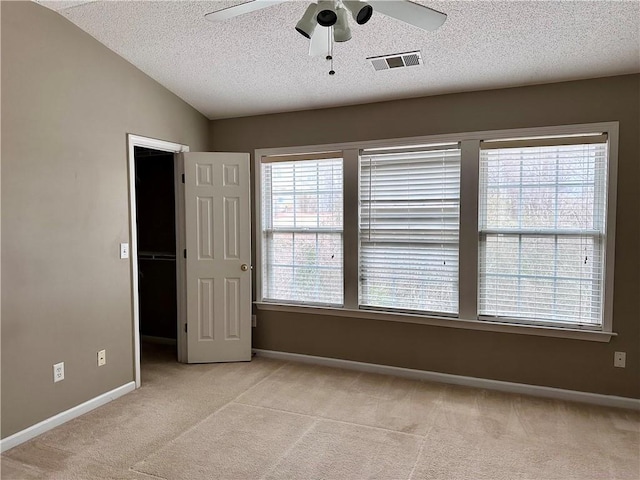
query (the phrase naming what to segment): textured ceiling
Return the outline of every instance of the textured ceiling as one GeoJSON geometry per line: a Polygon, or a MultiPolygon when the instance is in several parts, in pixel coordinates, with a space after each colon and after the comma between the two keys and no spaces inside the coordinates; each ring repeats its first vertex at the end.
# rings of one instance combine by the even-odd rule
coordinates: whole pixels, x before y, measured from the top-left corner
{"type": "Polygon", "coordinates": [[[224,118],[335,106],[463,91],[487,89],[640,72],[640,1],[415,1],[448,14],[446,23],[434,32],[427,32],[375,13],[370,22],[362,26],[351,24],[353,39],[334,46],[334,76],[328,76],[329,64],[324,58],[307,56],[308,41],[293,29],[309,2],[295,1],[273,6],[219,23],[212,23],[204,19],[204,14],[245,1],[43,1],[38,2],[58,12],[183,99],[211,119],[224,118]],[[425,65],[377,72],[365,58],[420,49],[425,65]]]}

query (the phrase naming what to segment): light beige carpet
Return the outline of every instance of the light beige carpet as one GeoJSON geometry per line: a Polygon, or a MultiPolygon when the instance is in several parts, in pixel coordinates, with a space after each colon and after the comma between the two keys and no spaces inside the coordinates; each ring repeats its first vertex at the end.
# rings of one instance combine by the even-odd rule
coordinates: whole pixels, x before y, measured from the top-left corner
{"type": "Polygon", "coordinates": [[[543,399],[272,360],[258,357],[249,363],[206,365],[180,365],[173,360],[170,348],[159,346],[143,347],[142,388],[5,453],[1,461],[1,479],[45,479],[202,480],[217,479],[353,479],[485,479],[500,480],[523,479],[640,479],[640,412],[543,399]]]}

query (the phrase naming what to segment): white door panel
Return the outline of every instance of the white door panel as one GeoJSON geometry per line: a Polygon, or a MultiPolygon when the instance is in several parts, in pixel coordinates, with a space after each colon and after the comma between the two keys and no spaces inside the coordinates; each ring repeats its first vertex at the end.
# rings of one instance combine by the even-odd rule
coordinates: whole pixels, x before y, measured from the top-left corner
{"type": "Polygon", "coordinates": [[[251,360],[251,319],[250,218],[249,155],[241,153],[184,153],[183,157],[185,170],[185,219],[186,235],[187,347],[189,363],[247,361],[251,360]]]}

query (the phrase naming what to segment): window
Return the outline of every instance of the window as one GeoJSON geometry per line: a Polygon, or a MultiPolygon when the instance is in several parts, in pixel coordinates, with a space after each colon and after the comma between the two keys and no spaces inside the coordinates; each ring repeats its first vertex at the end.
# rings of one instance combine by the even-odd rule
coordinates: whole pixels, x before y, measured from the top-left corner
{"type": "Polygon", "coordinates": [[[463,133],[398,140],[344,143],[336,145],[257,150],[256,155],[258,186],[256,198],[261,214],[257,253],[261,267],[257,269],[258,308],[370,319],[410,322],[441,326],[606,341],[613,335],[612,317],[617,169],[618,123],[605,123],[463,133]]]}
{"type": "Polygon", "coordinates": [[[267,159],[262,165],[262,198],[263,298],[269,300],[308,304],[343,305],[343,203],[342,196],[343,186],[342,159],[338,158],[285,161],[277,158],[271,161],[267,159]]]}
{"type": "Polygon", "coordinates": [[[390,150],[364,151],[361,156],[360,167],[360,306],[456,314],[458,310],[458,251],[460,172],[460,149],[455,145],[450,147],[437,146],[409,151],[390,150]]]}
{"type": "Polygon", "coordinates": [[[487,142],[482,144],[480,160],[480,222],[479,315],[503,317],[541,322],[557,322],[577,325],[600,326],[602,321],[605,239],[607,149],[606,136],[511,142],[487,142]]]}

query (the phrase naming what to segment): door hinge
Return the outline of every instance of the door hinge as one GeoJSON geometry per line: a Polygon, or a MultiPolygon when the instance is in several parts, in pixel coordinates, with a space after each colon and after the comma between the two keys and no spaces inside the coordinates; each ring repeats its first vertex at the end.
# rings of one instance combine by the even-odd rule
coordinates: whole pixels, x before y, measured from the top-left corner
{"type": "Polygon", "coordinates": [[[187,257],[187,251],[185,248],[183,251],[183,256],[185,260],[187,257]]]}
{"type": "Polygon", "coordinates": [[[183,173],[181,177],[183,185],[185,182],[185,174],[183,173]]]}
{"type": "Polygon", "coordinates": [[[184,328],[185,333],[189,332],[188,331],[188,324],[185,323],[184,328]]]}

